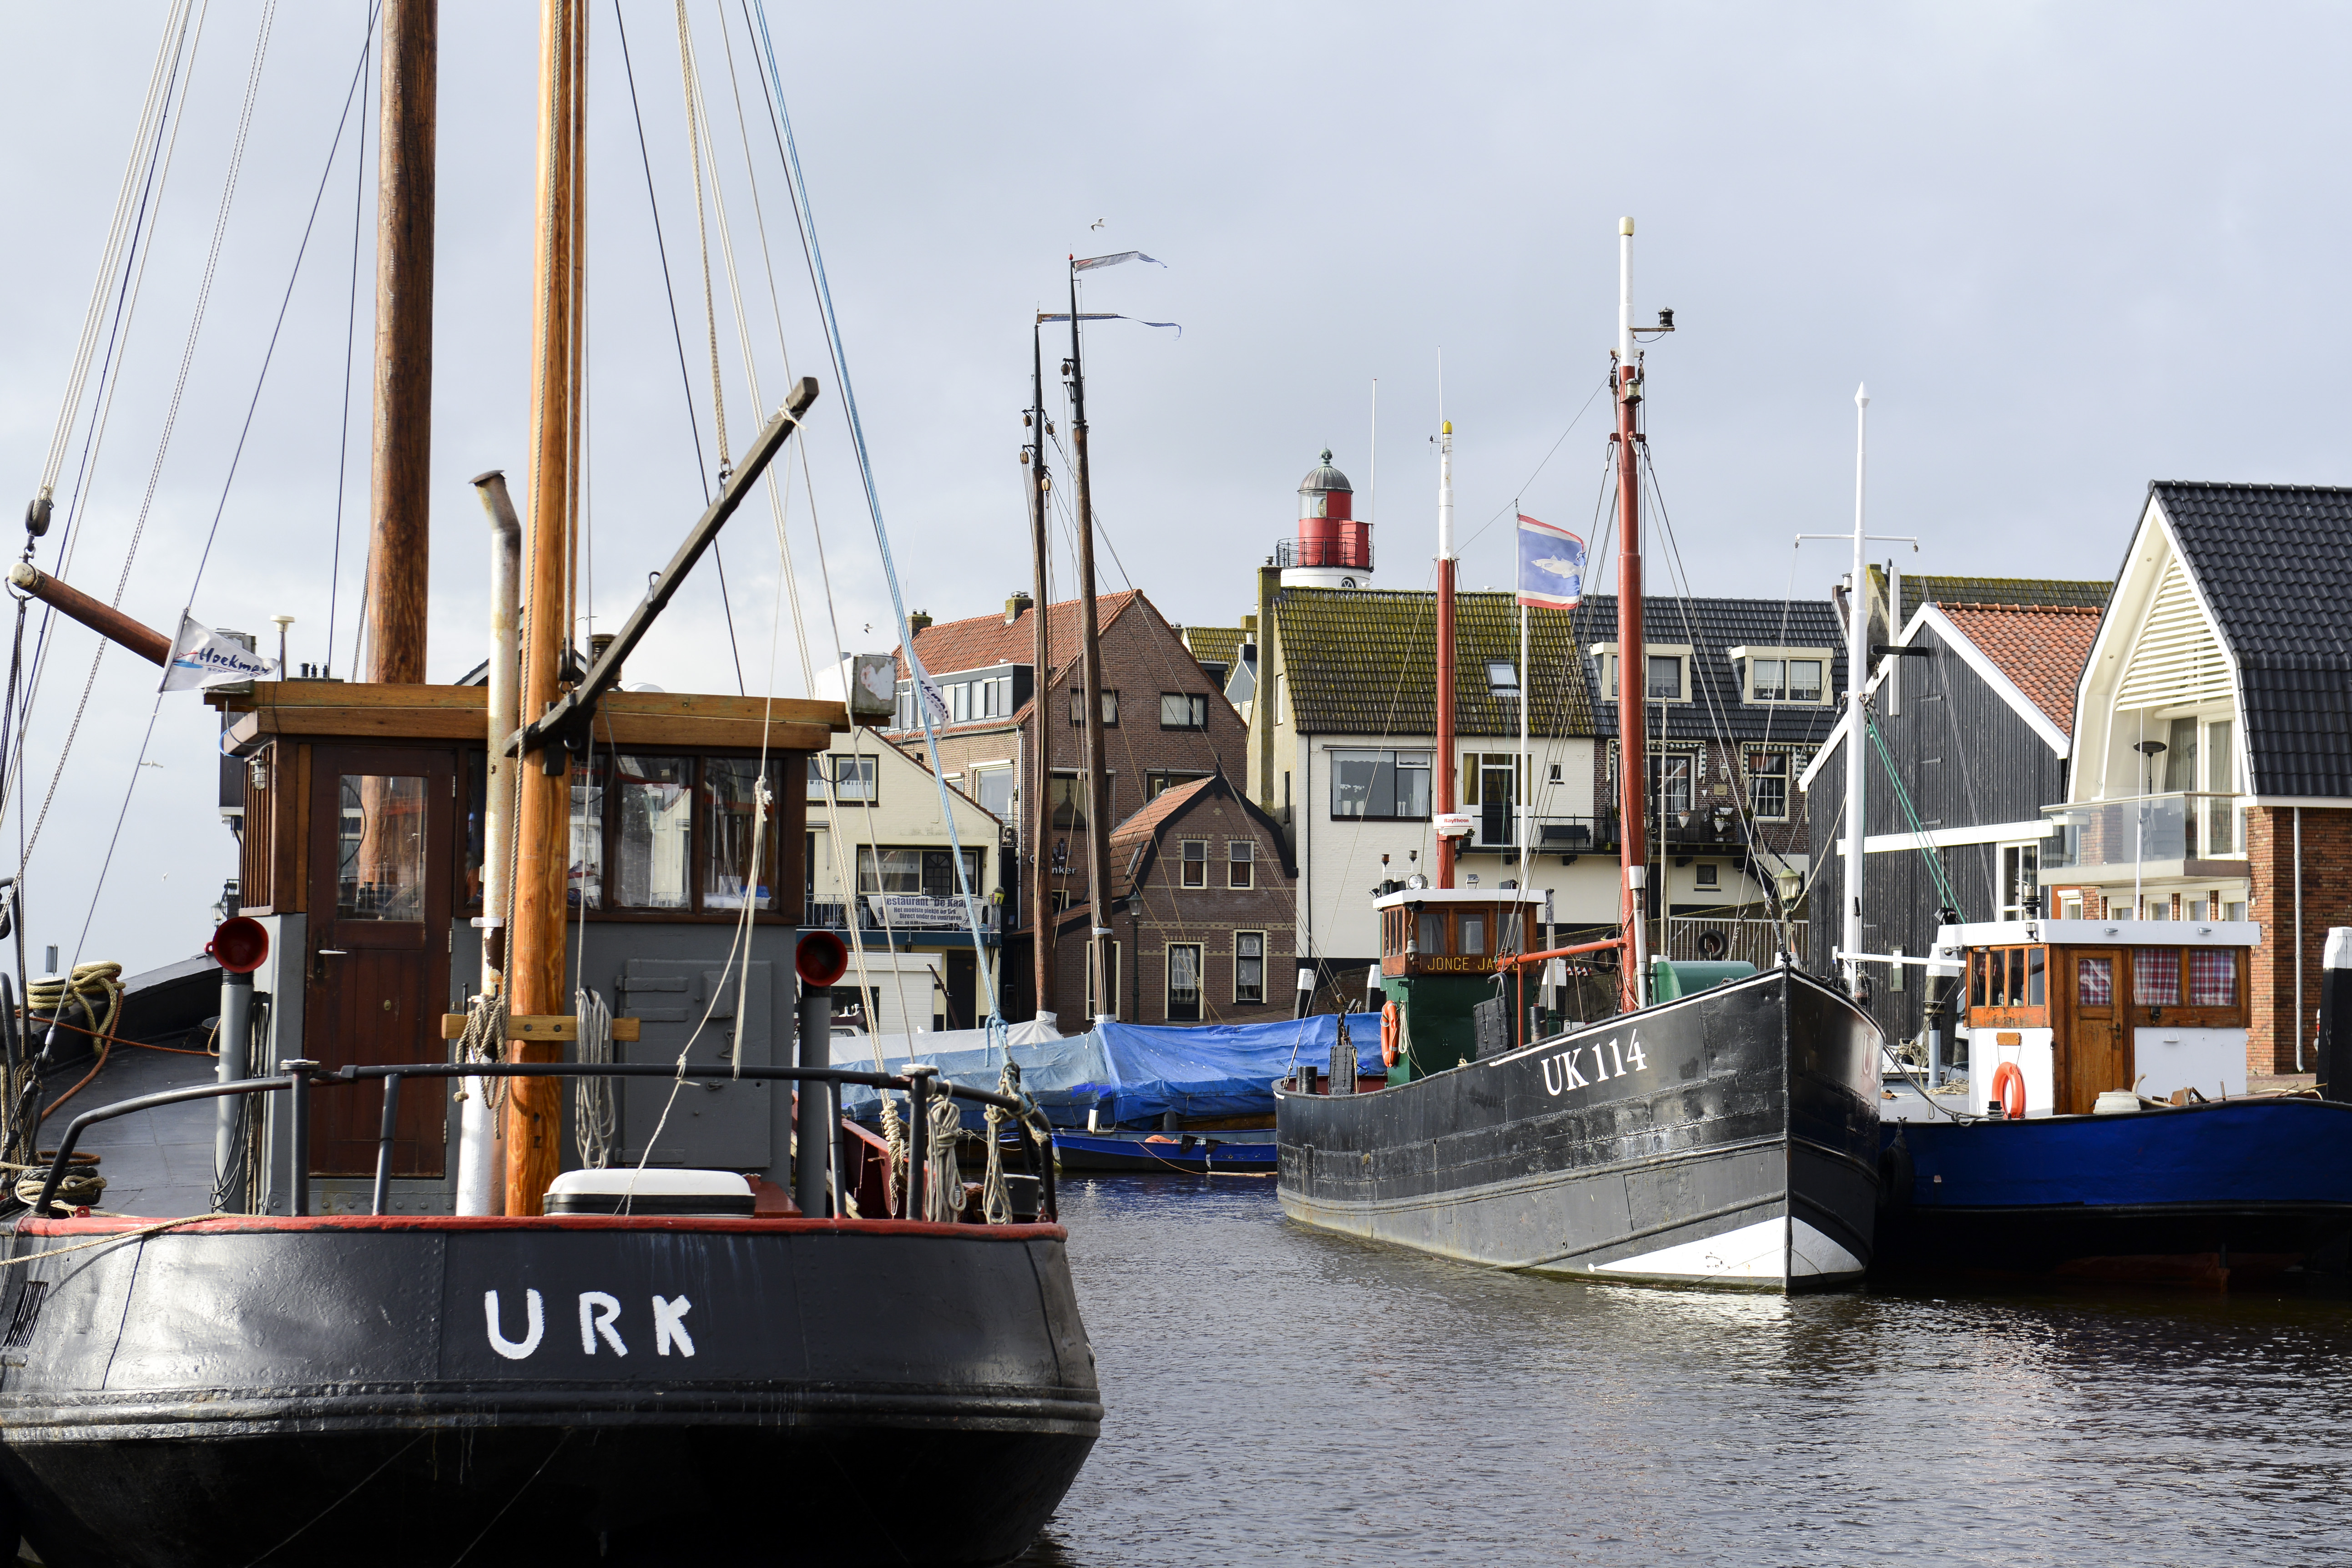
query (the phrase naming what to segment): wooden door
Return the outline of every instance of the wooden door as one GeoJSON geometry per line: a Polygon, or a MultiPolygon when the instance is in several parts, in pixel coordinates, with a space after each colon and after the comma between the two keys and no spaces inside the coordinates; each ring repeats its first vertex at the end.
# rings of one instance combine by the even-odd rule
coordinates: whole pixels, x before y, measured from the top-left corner
{"type": "Polygon", "coordinates": [[[2053,1077],[2057,1111],[2067,1114],[2090,1113],[2101,1091],[2130,1086],[2131,1057],[2128,1041],[2128,970],[2123,950],[2052,949],[2063,955],[2062,1005],[2066,1026],[2058,1032],[2059,1049],[2053,1077]]]}
{"type": "MultiPolygon", "coordinates": [[[[437,1028],[446,988],[456,816],[454,753],[420,750],[319,745],[312,751],[310,824],[309,965],[303,1049],[329,1068],[439,1060],[446,1055],[437,1028]]],[[[382,1099],[372,1088],[322,1090],[313,1095],[312,1173],[368,1176],[375,1168],[382,1099]]],[[[401,1100],[393,1171],[402,1176],[440,1177],[445,1168],[446,1096],[409,1085],[401,1100]]]]}

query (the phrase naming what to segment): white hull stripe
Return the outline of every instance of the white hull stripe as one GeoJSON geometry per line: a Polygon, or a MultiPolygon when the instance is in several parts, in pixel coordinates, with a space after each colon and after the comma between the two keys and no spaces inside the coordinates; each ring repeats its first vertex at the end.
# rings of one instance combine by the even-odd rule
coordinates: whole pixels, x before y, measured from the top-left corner
{"type": "Polygon", "coordinates": [[[1684,1243],[1596,1267],[1596,1271],[1694,1279],[1760,1279],[1858,1274],[1864,1266],[1846,1248],[1805,1221],[1775,1218],[1743,1226],[1704,1240],[1684,1243]]]}

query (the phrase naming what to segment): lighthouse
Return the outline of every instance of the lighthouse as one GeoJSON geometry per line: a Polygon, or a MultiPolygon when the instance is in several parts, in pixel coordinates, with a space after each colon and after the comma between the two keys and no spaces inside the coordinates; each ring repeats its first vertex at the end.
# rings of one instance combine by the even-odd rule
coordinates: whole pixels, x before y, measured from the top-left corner
{"type": "Polygon", "coordinates": [[[1325,448],[1317,466],[1309,470],[1299,486],[1299,511],[1295,538],[1278,543],[1276,559],[1284,586],[1356,588],[1370,586],[1373,563],[1370,523],[1353,519],[1353,488],[1347,477],[1332,465],[1332,451],[1325,448]]]}

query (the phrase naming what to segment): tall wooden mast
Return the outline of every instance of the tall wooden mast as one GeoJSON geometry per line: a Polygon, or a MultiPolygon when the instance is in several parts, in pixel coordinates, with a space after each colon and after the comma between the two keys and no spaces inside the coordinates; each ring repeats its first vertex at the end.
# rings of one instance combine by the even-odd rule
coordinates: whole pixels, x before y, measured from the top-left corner
{"type": "MultiPolygon", "coordinates": [[[[566,595],[573,552],[574,462],[579,427],[575,390],[581,253],[578,206],[583,135],[587,19],[580,0],[543,0],[540,97],[538,265],[530,424],[530,476],[524,548],[521,712],[542,715],[561,696],[568,624],[566,595]]],[[[561,746],[551,745],[520,766],[519,852],[509,953],[509,1006],[515,1015],[562,1015],[571,1012],[564,990],[570,804],[569,762],[561,746]]],[[[556,1079],[511,1079],[506,1125],[506,1213],[536,1215],[560,1166],[561,1094],[556,1079]]],[[[562,1047],[554,1042],[514,1042],[513,1060],[559,1060],[562,1047]]]]}
{"type": "Polygon", "coordinates": [[[1034,568],[1033,688],[1034,738],[1027,779],[1022,783],[1026,795],[1034,942],[1033,969],[1034,1005],[1038,1012],[1056,1011],[1055,933],[1049,861],[1052,710],[1048,700],[1051,675],[1046,516],[1047,492],[1045,409],[1043,403],[1041,332],[1033,323],[1033,405],[1031,409],[1029,499],[1034,568]]]}
{"type": "Polygon", "coordinates": [[[1621,974],[1621,1004],[1627,1012],[1643,1005],[1647,963],[1644,898],[1648,853],[1645,834],[1647,658],[1644,639],[1638,494],[1637,413],[1642,395],[1642,378],[1633,339],[1630,272],[1633,220],[1622,218],[1620,341],[1612,379],[1617,405],[1616,450],[1619,512],[1618,627],[1616,669],[1616,707],[1619,734],[1618,794],[1621,841],[1621,917],[1627,942],[1621,974]]]}
{"type": "Polygon", "coordinates": [[[368,558],[364,666],[357,674],[367,682],[421,683],[425,678],[429,542],[436,187],[436,120],[438,0],[384,0],[380,121],[379,207],[372,468],[372,534],[368,558]]]}
{"type": "Polygon", "coordinates": [[[1095,1015],[1116,1016],[1118,1010],[1114,978],[1108,968],[1110,929],[1108,924],[1109,801],[1103,727],[1101,672],[1088,458],[1088,428],[1085,409],[1075,261],[1072,258],[1070,279],[1071,354],[1068,366],[1073,397],[1073,428],[1084,704],[1085,763],[1088,777],[1087,828],[1090,916],[1088,938],[1089,973],[1096,979],[1095,1015]]]}
{"type": "Polygon", "coordinates": [[[1443,421],[1438,439],[1440,457],[1439,532],[1435,611],[1435,677],[1433,696],[1435,715],[1434,814],[1439,824],[1435,846],[1435,886],[1442,890],[1454,888],[1459,843],[1444,820],[1456,813],[1455,762],[1456,648],[1456,593],[1451,468],[1452,434],[1450,421],[1443,421]]]}

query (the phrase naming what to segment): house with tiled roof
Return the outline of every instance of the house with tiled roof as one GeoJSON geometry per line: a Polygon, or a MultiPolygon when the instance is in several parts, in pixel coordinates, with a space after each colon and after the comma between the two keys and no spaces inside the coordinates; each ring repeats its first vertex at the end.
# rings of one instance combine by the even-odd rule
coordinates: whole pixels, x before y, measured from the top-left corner
{"type": "MultiPolygon", "coordinates": [[[[1844,676],[1843,637],[1835,606],[1823,600],[1645,596],[1643,680],[1648,709],[1645,800],[1655,952],[1684,960],[1721,954],[1762,963],[1780,950],[1776,910],[1796,903],[1811,858],[1802,775],[1834,721],[1844,676]]],[[[1618,601],[1614,595],[1590,595],[1575,611],[1577,644],[1595,696],[1597,797],[1612,802],[1618,794],[1618,601]]]]}
{"type": "MultiPolygon", "coordinates": [[[[1278,822],[1254,804],[1230,777],[1219,774],[1166,789],[1113,829],[1108,845],[1116,870],[1109,890],[1109,924],[1120,952],[1118,1016],[1128,1022],[1175,1025],[1249,1023],[1289,1016],[1293,997],[1296,873],[1278,822]]],[[[1087,920],[1065,920],[1065,964],[1082,968],[1087,920]]]]}
{"type": "MultiPolygon", "coordinates": [[[[1297,951],[1328,980],[1360,974],[1379,960],[1373,885],[1434,869],[1431,809],[1435,795],[1434,593],[1284,585],[1278,565],[1261,571],[1258,697],[1250,712],[1248,795],[1281,825],[1299,870],[1297,951]]],[[[1579,924],[1614,919],[1616,878],[1610,818],[1595,813],[1591,703],[1568,614],[1532,611],[1528,682],[1530,765],[1520,773],[1519,615],[1511,593],[1457,594],[1455,796],[1479,823],[1458,860],[1462,885],[1543,887],[1553,891],[1556,919],[1579,924]],[[1517,804],[1526,790],[1533,819],[1523,867],[1517,804]]]]}
{"type": "Polygon", "coordinates": [[[2060,912],[2077,907],[2085,918],[2251,919],[2263,928],[2251,959],[2249,1071],[2258,1074],[2308,1068],[2324,942],[2329,927],[2352,923],[2352,488],[2157,481],[2149,486],[2075,699],[2076,763],[2041,875],[2060,912]]]}
{"type": "MultiPolygon", "coordinates": [[[[1876,737],[1866,758],[1864,948],[1873,953],[1920,954],[1932,945],[1940,910],[1949,906],[1972,921],[2024,920],[2038,895],[2048,806],[2065,798],[2076,686],[2098,628],[2108,584],[1905,577],[1903,599],[1914,607],[1895,644],[1906,652],[1876,659],[1864,690],[1876,737]],[[1970,594],[2012,588],[2031,595],[2023,603],[1938,602],[1937,593],[1970,594]]],[[[1825,916],[1808,923],[1807,964],[1832,975],[1846,888],[1841,847],[1845,829],[1845,721],[1841,718],[1801,779],[1814,850],[1808,906],[1825,916]]],[[[1890,1040],[1918,1040],[1931,1026],[1919,970],[1874,974],[1869,1005],[1890,1040]]],[[[1940,1037],[1928,1043],[1938,1068],[1953,1065],[1956,1042],[1940,1037]]]]}
{"type": "MultiPolygon", "coordinates": [[[[1047,995],[1037,996],[1032,936],[1042,905],[1048,917],[1085,908],[1089,887],[1079,600],[1058,602],[1045,610],[1048,668],[1038,671],[1034,643],[1040,613],[1026,594],[1014,594],[1001,613],[938,623],[923,613],[909,616],[915,654],[949,710],[936,737],[946,778],[983,805],[1001,823],[999,852],[1005,859],[1004,1016],[1018,1022],[1044,1010],[1076,1022],[1097,1012],[1093,975],[1057,962],[1049,967],[1047,995]],[[1050,779],[1045,841],[1036,844],[1024,805],[1034,760],[1042,753],[1050,779]]],[[[1175,629],[1140,591],[1097,596],[1108,821],[1123,822],[1167,788],[1224,773],[1239,778],[1244,771],[1245,722],[1175,629]]],[[[900,649],[898,710],[887,737],[919,752],[923,742],[910,669],[900,649]]]]}

